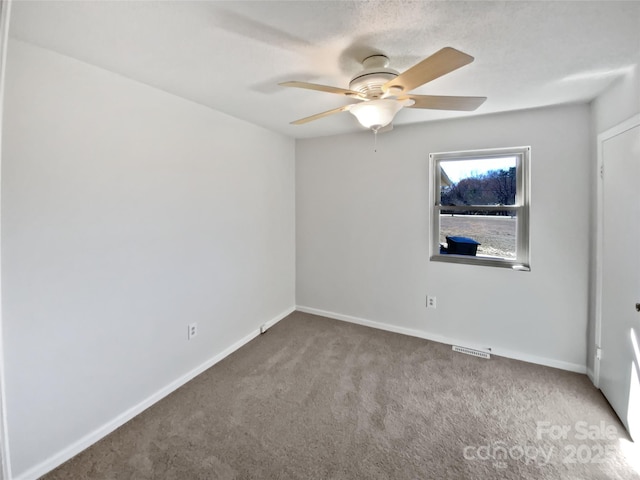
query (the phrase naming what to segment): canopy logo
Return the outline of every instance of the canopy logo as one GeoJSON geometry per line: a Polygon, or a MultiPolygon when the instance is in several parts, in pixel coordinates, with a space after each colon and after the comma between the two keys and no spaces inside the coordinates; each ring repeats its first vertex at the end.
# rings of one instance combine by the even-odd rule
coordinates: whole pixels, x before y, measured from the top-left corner
{"type": "Polygon", "coordinates": [[[546,450],[544,446],[528,445],[514,445],[509,447],[504,441],[496,441],[490,444],[478,446],[465,446],[463,450],[463,457],[467,460],[471,460],[492,461],[495,468],[506,468],[509,460],[518,461],[522,461],[528,465],[533,464],[540,467],[547,465],[551,461],[554,451],[554,446],[549,446],[546,450]]]}

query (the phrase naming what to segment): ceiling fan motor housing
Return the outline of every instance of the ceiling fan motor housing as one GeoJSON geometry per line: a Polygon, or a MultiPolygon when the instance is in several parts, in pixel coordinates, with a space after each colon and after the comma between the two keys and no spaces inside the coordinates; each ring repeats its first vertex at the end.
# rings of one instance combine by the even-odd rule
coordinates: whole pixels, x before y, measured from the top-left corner
{"type": "Polygon", "coordinates": [[[377,99],[382,97],[384,93],[382,89],[382,86],[399,75],[399,72],[388,67],[389,61],[388,57],[381,55],[373,55],[363,60],[363,64],[364,70],[360,72],[352,78],[349,85],[349,89],[355,91],[359,92],[369,99],[377,99]]]}

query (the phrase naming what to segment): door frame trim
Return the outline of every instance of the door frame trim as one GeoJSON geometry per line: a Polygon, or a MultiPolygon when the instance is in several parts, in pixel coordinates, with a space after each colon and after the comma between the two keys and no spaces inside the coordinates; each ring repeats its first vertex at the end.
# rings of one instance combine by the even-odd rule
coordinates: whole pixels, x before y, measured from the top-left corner
{"type": "Polygon", "coordinates": [[[597,350],[601,347],[602,331],[602,299],[603,287],[602,283],[603,265],[603,251],[604,231],[603,227],[604,219],[604,187],[603,183],[604,167],[603,148],[604,142],[640,125],[640,113],[639,113],[598,135],[597,140],[597,204],[596,216],[597,218],[596,241],[596,279],[595,312],[595,340],[594,359],[593,382],[595,386],[599,388],[600,378],[600,360],[598,359],[597,350]]]}
{"type": "MultiPolygon", "coordinates": [[[[9,480],[12,476],[10,461],[6,410],[5,377],[4,346],[2,312],[2,289],[0,284],[0,480],[9,480]]],[[[12,0],[1,0],[0,7],[0,167],[2,162],[2,147],[1,149],[3,130],[2,125],[6,62],[9,35],[8,34],[12,0]]],[[[0,242],[0,253],[1,251],[1,240],[0,242]]]]}

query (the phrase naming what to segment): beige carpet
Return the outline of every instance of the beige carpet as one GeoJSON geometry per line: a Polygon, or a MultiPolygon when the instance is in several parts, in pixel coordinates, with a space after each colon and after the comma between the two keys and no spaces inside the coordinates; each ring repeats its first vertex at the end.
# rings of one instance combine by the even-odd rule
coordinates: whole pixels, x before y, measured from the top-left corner
{"type": "Polygon", "coordinates": [[[606,401],[585,376],[498,357],[486,361],[451,351],[450,346],[295,312],[261,336],[44,478],[49,479],[395,479],[640,479],[621,447],[628,445],[628,437],[606,401]],[[581,438],[589,427],[593,438],[581,438]]]}

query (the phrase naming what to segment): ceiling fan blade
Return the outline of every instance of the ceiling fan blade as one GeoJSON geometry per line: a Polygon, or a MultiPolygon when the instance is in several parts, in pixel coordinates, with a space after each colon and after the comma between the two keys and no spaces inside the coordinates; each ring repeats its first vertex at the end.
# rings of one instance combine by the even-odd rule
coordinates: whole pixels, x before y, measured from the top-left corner
{"type": "Polygon", "coordinates": [[[394,87],[402,89],[401,91],[408,92],[422,85],[472,62],[475,59],[469,55],[450,47],[445,47],[402,73],[382,86],[382,90],[386,92],[394,87]]]}
{"type": "Polygon", "coordinates": [[[293,87],[314,90],[343,95],[350,97],[361,97],[360,93],[356,91],[329,86],[311,83],[295,81],[288,81],[277,84],[277,85],[288,87],[293,87]]]}
{"type": "Polygon", "coordinates": [[[352,105],[345,105],[347,106],[340,107],[327,111],[320,113],[307,117],[291,122],[290,123],[294,125],[299,125],[307,123],[327,116],[345,111],[350,109],[352,105]]]}
{"type": "Polygon", "coordinates": [[[398,100],[412,99],[416,102],[412,105],[407,105],[407,108],[446,110],[471,111],[475,110],[486,101],[486,97],[452,96],[411,95],[402,95],[398,100]]]}

